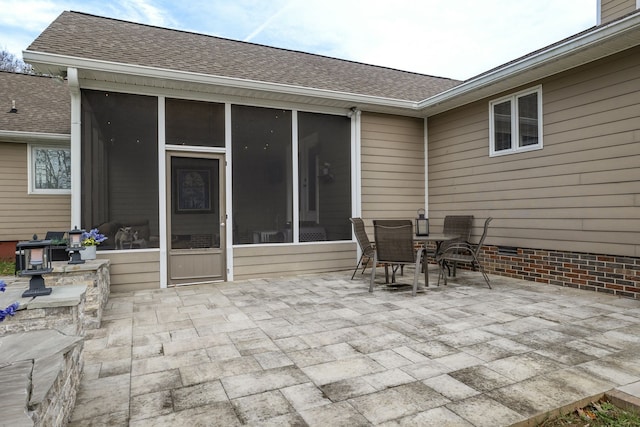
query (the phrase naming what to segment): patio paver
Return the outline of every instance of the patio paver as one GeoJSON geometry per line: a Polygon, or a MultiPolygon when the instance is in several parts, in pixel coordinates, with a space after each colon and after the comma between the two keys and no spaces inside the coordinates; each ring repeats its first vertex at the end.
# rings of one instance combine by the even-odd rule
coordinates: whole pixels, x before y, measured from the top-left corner
{"type": "MultiPolygon", "coordinates": [[[[390,291],[380,284],[372,295],[368,291],[368,276],[349,280],[351,271],[322,274],[180,287],[111,295],[101,329],[89,331],[85,345],[85,370],[70,426],[99,425],[163,426],[190,425],[265,425],[328,426],[407,425],[510,426],[567,404],[617,388],[640,395],[640,301],[617,298],[609,295],[491,276],[493,289],[488,289],[478,273],[462,271],[445,286],[435,287],[437,276],[430,277],[432,286],[412,298],[410,288],[390,291]]],[[[411,282],[411,270],[399,281],[411,282]]]]}

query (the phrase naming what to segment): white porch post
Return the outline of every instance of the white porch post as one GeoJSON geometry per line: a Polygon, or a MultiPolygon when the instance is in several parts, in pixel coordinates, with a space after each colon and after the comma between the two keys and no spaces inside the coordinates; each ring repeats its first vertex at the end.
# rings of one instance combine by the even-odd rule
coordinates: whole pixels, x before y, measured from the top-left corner
{"type": "Polygon", "coordinates": [[[167,288],[168,284],[168,247],[170,240],[167,235],[167,192],[166,177],[168,172],[166,162],[166,147],[165,120],[166,116],[165,111],[165,96],[158,96],[158,118],[157,124],[158,126],[158,162],[159,178],[158,182],[159,200],[159,244],[160,288],[167,288]]]}
{"type": "Polygon", "coordinates": [[[71,161],[71,207],[70,230],[75,226],[81,227],[81,135],[81,97],[78,73],[76,68],[69,67],[67,70],[68,85],[71,98],[71,139],[70,143],[71,161]]]}
{"type": "Polygon", "coordinates": [[[353,172],[352,175],[352,213],[353,217],[362,217],[362,200],[361,196],[362,192],[361,184],[361,110],[356,110],[351,112],[351,130],[352,148],[351,153],[352,159],[351,164],[353,172]]]}
{"type": "Polygon", "coordinates": [[[234,219],[233,218],[233,199],[232,164],[233,160],[232,153],[232,112],[231,105],[228,101],[225,105],[225,187],[226,229],[225,227],[226,237],[226,249],[227,281],[233,281],[234,277],[233,240],[234,219]]]}

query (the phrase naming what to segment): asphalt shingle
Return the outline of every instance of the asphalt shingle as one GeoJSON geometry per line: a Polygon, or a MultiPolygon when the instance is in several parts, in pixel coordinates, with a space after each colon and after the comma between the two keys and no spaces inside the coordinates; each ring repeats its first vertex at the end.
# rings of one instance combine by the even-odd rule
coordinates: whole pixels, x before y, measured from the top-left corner
{"type": "Polygon", "coordinates": [[[66,82],[55,78],[7,72],[0,72],[0,129],[7,131],[13,131],[64,134],[70,134],[70,96],[66,82]],[[14,100],[17,113],[9,113],[14,100]]]}
{"type": "Polygon", "coordinates": [[[462,83],[456,80],[420,74],[300,52],[199,34],[134,23],[76,12],[64,11],[27,49],[31,51],[150,67],[279,84],[412,101],[420,101],[462,83]]]}

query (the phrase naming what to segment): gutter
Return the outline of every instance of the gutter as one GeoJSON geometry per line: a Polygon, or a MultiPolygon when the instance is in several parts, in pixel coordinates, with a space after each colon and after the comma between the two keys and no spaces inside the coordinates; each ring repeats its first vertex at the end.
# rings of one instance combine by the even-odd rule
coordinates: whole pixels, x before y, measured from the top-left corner
{"type": "Polygon", "coordinates": [[[48,143],[53,144],[68,143],[71,138],[71,134],[60,134],[48,133],[34,132],[16,131],[0,130],[0,141],[3,142],[28,143],[48,143]]]}
{"type": "Polygon", "coordinates": [[[413,101],[336,91],[277,83],[189,72],[164,69],[153,67],[74,57],[65,55],[53,54],[24,50],[23,59],[27,62],[53,66],[65,70],[70,67],[80,70],[115,73],[147,78],[171,80],[183,83],[190,83],[221,86],[249,90],[267,92],[341,101],[352,104],[369,104],[387,107],[416,110],[417,102],[413,101]]]}

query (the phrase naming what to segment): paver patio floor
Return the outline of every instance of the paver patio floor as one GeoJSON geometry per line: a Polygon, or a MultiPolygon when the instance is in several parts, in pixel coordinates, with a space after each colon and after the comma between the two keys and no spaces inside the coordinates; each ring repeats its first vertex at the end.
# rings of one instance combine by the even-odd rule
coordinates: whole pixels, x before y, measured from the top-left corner
{"type": "MultiPolygon", "coordinates": [[[[445,286],[435,287],[437,275],[430,276],[432,286],[412,298],[410,288],[392,291],[379,284],[374,293],[368,293],[368,274],[351,281],[349,271],[313,275],[242,281],[115,294],[111,294],[101,329],[89,331],[85,346],[84,374],[70,426],[232,426],[236,425],[355,426],[375,425],[458,426],[507,426],[622,386],[637,391],[640,380],[640,301],[601,294],[492,276],[493,290],[488,290],[479,273],[462,271],[445,286]]],[[[399,281],[411,282],[413,272],[407,272],[399,281]]]]}

